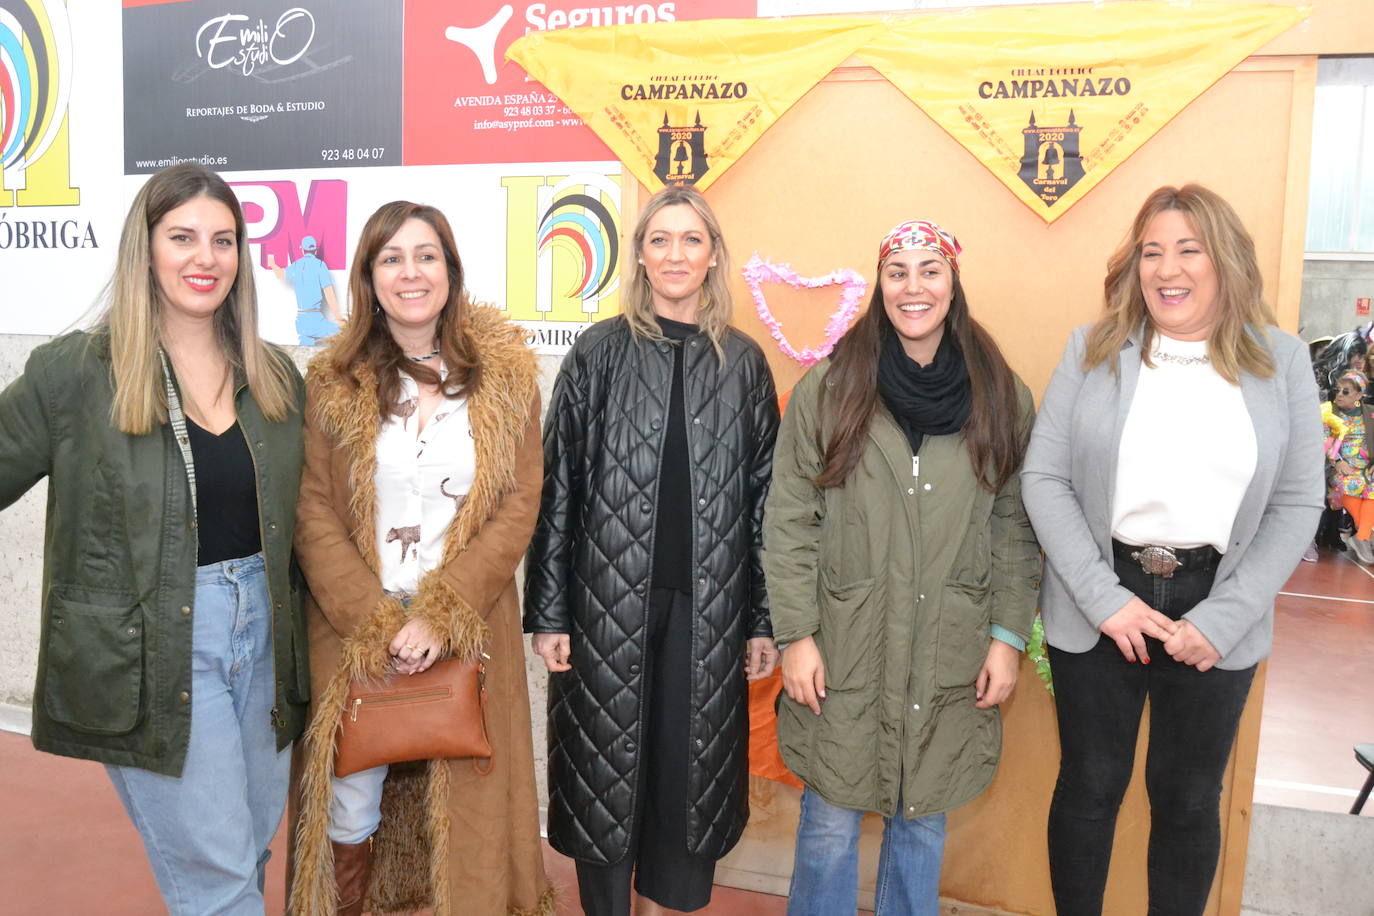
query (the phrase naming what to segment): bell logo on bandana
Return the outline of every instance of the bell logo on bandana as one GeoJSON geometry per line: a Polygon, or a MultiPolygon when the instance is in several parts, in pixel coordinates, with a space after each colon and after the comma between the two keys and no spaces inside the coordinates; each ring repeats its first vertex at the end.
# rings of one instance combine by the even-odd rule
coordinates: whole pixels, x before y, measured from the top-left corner
{"type": "Polygon", "coordinates": [[[1071,108],[1066,126],[1037,126],[1034,114],[1031,114],[1028,126],[1022,130],[1024,141],[1024,152],[1020,161],[1019,177],[1050,207],[1083,177],[1084,171],[1080,149],[1081,126],[1077,125],[1071,108]]]}
{"type": "Polygon", "coordinates": [[[708,159],[705,149],[705,135],[707,128],[702,125],[698,114],[692,126],[670,126],[665,112],[663,124],[658,131],[659,146],[654,162],[654,174],[666,185],[694,185],[709,170],[708,159]]]}

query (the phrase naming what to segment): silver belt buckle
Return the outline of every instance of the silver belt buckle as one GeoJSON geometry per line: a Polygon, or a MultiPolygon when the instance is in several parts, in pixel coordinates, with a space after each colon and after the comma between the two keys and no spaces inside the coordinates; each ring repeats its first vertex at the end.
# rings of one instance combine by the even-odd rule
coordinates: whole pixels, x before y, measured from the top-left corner
{"type": "Polygon", "coordinates": [[[1130,554],[1131,559],[1138,562],[1143,571],[1149,574],[1158,575],[1164,578],[1171,578],[1175,570],[1183,565],[1170,548],[1159,546],[1149,546],[1130,554]]]}

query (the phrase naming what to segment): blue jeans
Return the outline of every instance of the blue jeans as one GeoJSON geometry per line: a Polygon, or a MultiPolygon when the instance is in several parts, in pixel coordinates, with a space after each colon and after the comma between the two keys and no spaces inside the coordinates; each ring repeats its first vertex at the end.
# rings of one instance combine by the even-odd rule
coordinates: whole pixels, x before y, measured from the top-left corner
{"type": "MultiPolygon", "coordinates": [[[[802,796],[793,875],[789,893],[788,916],[851,916],[857,910],[858,882],[858,843],[863,812],[831,805],[808,787],[802,796]]],[[[939,916],[939,882],[944,846],[946,815],[941,813],[910,820],[900,817],[885,817],[875,896],[875,916],[939,916]]]]}
{"type": "Polygon", "coordinates": [[[210,914],[263,914],[262,891],[269,848],[285,807],[290,763],[289,749],[278,752],[271,716],[275,687],[271,632],[272,618],[262,555],[199,567],[196,572],[192,649],[190,741],[181,776],[171,777],[132,767],[106,766],[114,787],[142,839],[164,901],[172,916],[210,914]]]}

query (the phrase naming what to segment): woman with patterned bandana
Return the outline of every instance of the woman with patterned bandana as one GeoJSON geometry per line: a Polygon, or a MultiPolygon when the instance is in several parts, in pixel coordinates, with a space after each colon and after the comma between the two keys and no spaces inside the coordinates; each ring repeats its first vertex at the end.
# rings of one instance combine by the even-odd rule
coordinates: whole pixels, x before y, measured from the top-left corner
{"type": "Polygon", "coordinates": [[[778,705],[778,735],[784,762],[804,783],[788,911],[791,916],[834,916],[857,907],[859,832],[864,811],[884,817],[875,911],[881,916],[936,916],[947,813],[983,792],[995,773],[1002,741],[998,706],[1012,694],[1032,620],[1041,558],[1020,498],[1019,468],[1035,413],[1029,392],[1012,371],[992,338],[970,314],[959,271],[960,246],[953,235],[928,220],[911,220],[891,229],[879,247],[876,282],[868,310],[843,337],[828,360],[813,366],[793,390],[780,432],[765,527],[765,562],[787,696],[778,705]]]}

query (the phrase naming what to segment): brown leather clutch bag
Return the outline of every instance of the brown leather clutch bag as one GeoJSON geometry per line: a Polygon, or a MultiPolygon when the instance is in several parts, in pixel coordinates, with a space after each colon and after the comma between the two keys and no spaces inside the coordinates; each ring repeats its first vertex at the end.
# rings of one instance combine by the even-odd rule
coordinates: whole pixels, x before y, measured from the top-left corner
{"type": "Polygon", "coordinates": [[[341,777],[383,764],[442,758],[471,758],[478,772],[489,773],[492,749],[485,730],[485,669],[480,658],[463,659],[447,658],[434,663],[428,670],[411,676],[394,675],[382,682],[353,681],[342,716],[335,760],[335,775],[341,777]]]}

